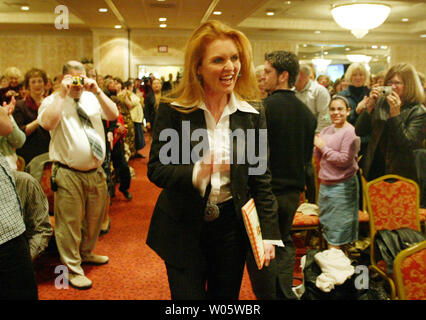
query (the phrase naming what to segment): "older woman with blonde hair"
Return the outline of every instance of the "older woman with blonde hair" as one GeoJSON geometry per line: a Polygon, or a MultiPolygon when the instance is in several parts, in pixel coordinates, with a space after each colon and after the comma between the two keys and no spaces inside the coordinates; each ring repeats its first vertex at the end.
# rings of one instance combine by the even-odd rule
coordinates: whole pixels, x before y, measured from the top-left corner
{"type": "MultiPolygon", "coordinates": [[[[237,157],[249,149],[256,150],[267,144],[261,136],[262,129],[267,129],[263,109],[256,109],[247,101],[254,100],[260,101],[256,78],[252,61],[252,49],[249,41],[244,34],[217,21],[206,21],[193,32],[186,47],[183,77],[178,87],[159,107],[153,130],[153,138],[148,166],[148,176],[151,181],[163,189],[157,201],[152,217],[146,243],[165,261],[172,299],[238,299],[249,243],[242,219],[241,209],[252,196],[255,202],[264,239],[280,241],[276,203],[270,184],[270,173],[266,165],[257,173],[256,164],[246,161],[237,161],[237,157]],[[253,139],[239,139],[235,142],[232,131],[247,135],[248,131],[254,133],[253,139]]],[[[264,242],[267,266],[275,256],[275,246],[270,242],[264,242]]],[[[267,160],[267,152],[264,148],[265,154],[259,153],[261,159],[267,160]]]]}
{"type": "Polygon", "coordinates": [[[360,116],[356,124],[356,134],[362,137],[370,134],[370,139],[362,166],[367,180],[371,180],[386,174],[397,174],[418,181],[414,158],[414,150],[422,148],[422,143],[424,139],[424,129],[426,121],[426,109],[422,104],[425,99],[425,94],[414,66],[408,63],[400,63],[391,67],[387,72],[384,79],[385,85],[393,89],[389,92],[380,90],[376,87],[372,88],[371,92],[366,103],[366,107],[360,116]]]}
{"type": "Polygon", "coordinates": [[[0,90],[0,105],[3,105],[3,102],[9,103],[11,99],[12,96],[14,96],[15,100],[19,100],[21,98],[20,93],[20,92],[22,85],[23,77],[21,72],[18,68],[14,67],[10,67],[6,69],[5,68],[4,75],[8,81],[8,86],[0,90]]]}
{"type": "Polygon", "coordinates": [[[348,68],[345,74],[345,79],[349,84],[348,88],[340,92],[339,95],[346,97],[349,103],[350,109],[351,107],[351,112],[348,118],[348,122],[354,125],[359,115],[359,109],[357,112],[357,107],[358,103],[364,99],[364,97],[368,96],[370,89],[368,88],[369,80],[369,71],[364,63],[352,63],[348,68]]]}

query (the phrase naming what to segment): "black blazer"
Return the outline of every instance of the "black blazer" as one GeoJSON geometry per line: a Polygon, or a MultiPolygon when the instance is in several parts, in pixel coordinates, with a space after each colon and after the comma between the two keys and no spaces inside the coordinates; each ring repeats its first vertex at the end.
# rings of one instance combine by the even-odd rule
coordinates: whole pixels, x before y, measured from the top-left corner
{"type": "MultiPolygon", "coordinates": [[[[160,104],[153,131],[153,138],[148,165],[148,179],[163,189],[157,201],[152,217],[147,239],[147,244],[166,262],[178,267],[182,267],[188,264],[200,255],[200,242],[204,211],[207,199],[201,197],[198,190],[192,185],[192,174],[194,163],[191,159],[189,164],[171,164],[165,165],[160,162],[159,156],[160,150],[167,142],[158,140],[162,129],[173,128],[179,133],[179,150],[182,151],[182,121],[189,121],[191,134],[197,129],[207,129],[203,110],[199,109],[190,113],[181,113],[167,104],[160,104]]],[[[278,221],[276,200],[271,190],[269,169],[262,175],[248,175],[248,170],[251,165],[246,162],[242,164],[237,164],[237,141],[233,138],[233,162],[231,166],[231,191],[236,214],[240,217],[242,224],[241,208],[252,196],[255,200],[264,239],[279,240],[280,236],[278,221]]],[[[230,129],[266,129],[265,115],[262,108],[259,114],[247,113],[238,110],[230,116],[230,129]]],[[[190,141],[190,151],[197,145],[198,141],[190,141]]],[[[256,151],[259,142],[256,138],[256,151]]],[[[182,154],[179,158],[182,162],[182,154]]]]}

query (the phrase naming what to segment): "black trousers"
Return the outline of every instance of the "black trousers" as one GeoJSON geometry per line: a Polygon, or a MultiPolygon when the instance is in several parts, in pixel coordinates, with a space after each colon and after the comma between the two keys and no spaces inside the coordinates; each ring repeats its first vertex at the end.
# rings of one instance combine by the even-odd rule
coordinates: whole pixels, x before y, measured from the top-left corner
{"type": "Polygon", "coordinates": [[[285,247],[275,247],[275,259],[273,259],[268,267],[264,267],[260,270],[258,270],[252,255],[248,255],[247,266],[253,290],[256,296],[260,300],[294,300],[296,297],[292,290],[294,266],[295,262],[295,247],[291,235],[291,230],[293,219],[299,204],[300,198],[300,191],[296,189],[290,189],[281,194],[276,196],[278,204],[279,225],[282,239],[285,247]]]}
{"type": "Polygon", "coordinates": [[[36,282],[27,239],[25,237],[23,234],[0,245],[0,300],[38,300],[38,290],[36,282]]]}
{"type": "Polygon", "coordinates": [[[113,166],[116,171],[116,176],[119,178],[120,184],[119,190],[124,191],[128,190],[130,186],[131,177],[128,163],[125,158],[124,147],[123,143],[120,140],[115,143],[113,150],[111,152],[111,158],[113,166]]]}
{"type": "Polygon", "coordinates": [[[232,200],[227,202],[221,209],[219,218],[213,221],[204,223],[200,244],[202,249],[199,257],[190,262],[188,266],[184,268],[179,268],[166,263],[168,277],[172,300],[237,300],[239,296],[248,246],[248,240],[243,226],[241,220],[237,218],[232,200]]]}

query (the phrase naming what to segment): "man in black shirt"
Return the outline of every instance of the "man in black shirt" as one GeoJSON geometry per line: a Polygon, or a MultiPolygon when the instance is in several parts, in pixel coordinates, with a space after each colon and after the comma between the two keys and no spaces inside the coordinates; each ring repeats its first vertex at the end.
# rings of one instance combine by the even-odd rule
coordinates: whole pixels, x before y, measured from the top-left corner
{"type": "Polygon", "coordinates": [[[265,54],[265,68],[263,77],[265,88],[271,94],[264,100],[267,123],[269,148],[270,152],[270,167],[272,178],[272,189],[277,199],[281,237],[285,247],[276,247],[276,258],[270,265],[259,271],[249,262],[248,266],[251,280],[254,291],[258,299],[297,299],[292,290],[293,274],[295,259],[295,248],[290,233],[294,216],[300,202],[300,193],[305,189],[305,166],[312,158],[313,142],[317,120],[307,106],[295,96],[294,87],[299,70],[299,63],[297,58],[293,53],[284,51],[277,51],[265,54]]]}

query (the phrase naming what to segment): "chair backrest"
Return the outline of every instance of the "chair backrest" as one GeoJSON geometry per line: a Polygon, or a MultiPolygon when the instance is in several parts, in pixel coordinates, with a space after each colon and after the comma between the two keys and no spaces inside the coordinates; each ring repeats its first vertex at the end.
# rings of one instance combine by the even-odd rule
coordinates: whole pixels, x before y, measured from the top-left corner
{"type": "Polygon", "coordinates": [[[370,217],[370,226],[371,236],[374,236],[377,230],[382,230],[384,229],[393,230],[401,228],[411,228],[420,232],[419,207],[419,187],[415,181],[396,175],[386,175],[366,183],[366,197],[368,210],[370,217]]]}
{"type": "Polygon", "coordinates": [[[398,297],[402,300],[426,300],[426,240],[415,245],[400,252],[394,262],[394,273],[398,297]]]}

